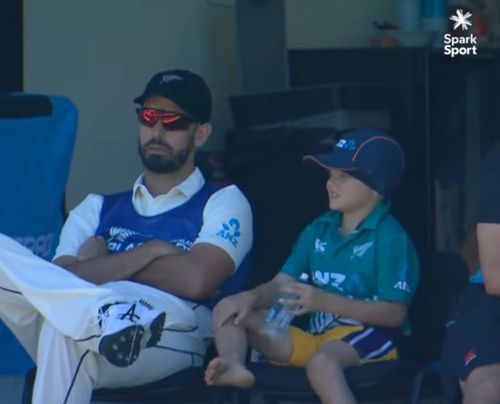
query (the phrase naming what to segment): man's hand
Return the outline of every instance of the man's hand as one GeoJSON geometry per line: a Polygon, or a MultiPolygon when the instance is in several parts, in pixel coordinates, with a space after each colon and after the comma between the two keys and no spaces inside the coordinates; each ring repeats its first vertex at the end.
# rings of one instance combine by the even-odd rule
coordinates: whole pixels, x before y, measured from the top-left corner
{"type": "Polygon", "coordinates": [[[331,299],[334,294],[326,292],[323,290],[310,285],[299,282],[292,282],[283,288],[281,292],[297,296],[297,299],[292,298],[286,299],[282,299],[281,302],[285,305],[296,309],[289,311],[294,315],[301,315],[310,312],[314,312],[323,311],[325,307],[325,299],[331,299]]]}
{"type": "Polygon", "coordinates": [[[107,255],[109,251],[108,251],[106,242],[103,237],[98,236],[96,237],[90,237],[82,244],[78,250],[77,255],[78,261],[84,261],[92,258],[96,258],[102,256],[107,255]]]}
{"type": "Polygon", "coordinates": [[[54,263],[65,268],[76,275],[90,282],[97,284],[113,281],[131,279],[134,275],[142,270],[153,261],[164,256],[174,254],[182,254],[186,253],[175,246],[165,241],[155,239],[140,245],[133,249],[111,255],[107,248],[106,242],[103,237],[97,236],[88,238],[81,246],[78,251],[77,256],[62,256],[56,259],[54,263]]]}
{"type": "Polygon", "coordinates": [[[239,325],[251,311],[253,309],[256,299],[256,295],[250,291],[246,291],[235,295],[229,296],[221,300],[215,307],[213,313],[214,324],[216,328],[221,326],[228,321],[232,321],[234,325],[239,325]]]}
{"type": "Polygon", "coordinates": [[[148,248],[151,254],[155,259],[163,256],[181,252],[183,251],[170,243],[159,239],[156,239],[149,241],[141,246],[145,248],[148,248]]]}

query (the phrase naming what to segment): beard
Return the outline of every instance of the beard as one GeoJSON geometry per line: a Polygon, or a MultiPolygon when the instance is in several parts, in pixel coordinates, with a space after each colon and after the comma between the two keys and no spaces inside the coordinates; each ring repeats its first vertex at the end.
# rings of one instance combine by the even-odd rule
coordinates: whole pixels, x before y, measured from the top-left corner
{"type": "Polygon", "coordinates": [[[194,147],[194,136],[191,136],[187,145],[182,149],[175,152],[170,146],[160,141],[154,139],[141,146],[140,141],[138,146],[139,154],[144,167],[150,171],[159,174],[163,174],[175,172],[185,165],[194,147]],[[150,145],[159,145],[165,148],[170,152],[170,156],[160,155],[156,154],[148,155],[145,149],[150,145]]]}

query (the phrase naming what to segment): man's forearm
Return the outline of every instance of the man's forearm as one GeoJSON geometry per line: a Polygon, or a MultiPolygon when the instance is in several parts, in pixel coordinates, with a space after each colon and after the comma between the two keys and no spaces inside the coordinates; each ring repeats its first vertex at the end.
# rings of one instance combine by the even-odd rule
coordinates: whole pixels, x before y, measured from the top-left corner
{"type": "Polygon", "coordinates": [[[230,256],[223,250],[213,245],[200,243],[195,245],[189,252],[181,252],[161,257],[151,262],[142,270],[135,273],[131,280],[149,285],[186,299],[204,299],[215,295],[223,281],[234,273],[234,263],[230,256]]]}
{"type": "Polygon", "coordinates": [[[74,257],[61,257],[55,260],[54,263],[63,267],[81,278],[98,285],[111,281],[131,279],[135,274],[144,268],[155,259],[165,253],[155,245],[147,243],[132,250],[111,255],[105,255],[84,260],[79,260],[74,257]]]}

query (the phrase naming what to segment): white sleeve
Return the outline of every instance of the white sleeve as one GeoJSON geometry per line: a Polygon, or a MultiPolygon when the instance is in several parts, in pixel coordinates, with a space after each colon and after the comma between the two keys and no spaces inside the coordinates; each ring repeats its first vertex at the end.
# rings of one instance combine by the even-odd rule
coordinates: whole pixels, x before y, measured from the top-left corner
{"type": "Polygon", "coordinates": [[[221,248],[228,253],[235,263],[235,268],[237,268],[251,249],[253,240],[253,227],[251,207],[248,201],[241,191],[235,185],[231,185],[216,192],[209,198],[203,212],[203,224],[197,239],[193,243],[209,243],[221,248]]]}
{"type": "Polygon", "coordinates": [[[99,224],[99,219],[103,201],[103,195],[89,194],[79,205],[72,209],[61,231],[60,240],[53,259],[63,256],[76,256],[79,248],[88,238],[94,236],[99,224]]]}

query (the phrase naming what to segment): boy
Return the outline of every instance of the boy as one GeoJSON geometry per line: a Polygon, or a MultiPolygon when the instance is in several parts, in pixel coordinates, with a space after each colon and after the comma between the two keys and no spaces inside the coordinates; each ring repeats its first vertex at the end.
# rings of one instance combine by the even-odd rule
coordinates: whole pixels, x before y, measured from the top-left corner
{"type": "Polygon", "coordinates": [[[253,289],[223,299],[214,310],[215,339],[219,356],[209,363],[205,376],[207,384],[249,387],[254,383],[254,376],[245,366],[247,342],[266,356],[268,360],[285,365],[305,367],[311,385],[323,403],[355,403],[354,398],[345,380],[343,369],[370,361],[396,359],[398,354],[391,338],[404,325],[408,306],[417,287],[419,278],[418,260],[411,240],[394,217],[388,212],[389,204],[385,200],[398,183],[404,168],[404,154],[398,142],[386,133],[371,129],[361,129],[345,133],[330,153],[314,157],[306,156],[328,170],[329,178],[326,185],[331,211],[317,219],[302,232],[290,256],[280,271],[272,280],[253,289]],[[295,315],[311,313],[308,332],[293,327],[275,338],[268,335],[264,326],[265,310],[271,306],[274,298],[280,290],[297,296],[298,300],[286,299],[281,301],[286,305],[300,307],[291,311],[295,315]],[[296,282],[304,271],[309,275],[310,285],[296,282]]]}

